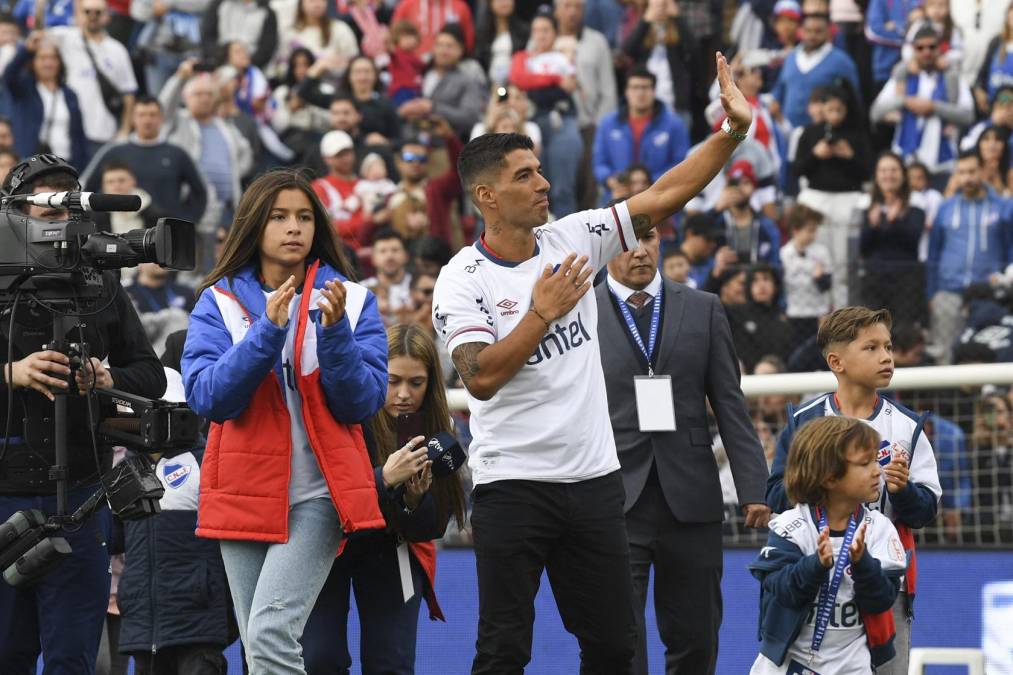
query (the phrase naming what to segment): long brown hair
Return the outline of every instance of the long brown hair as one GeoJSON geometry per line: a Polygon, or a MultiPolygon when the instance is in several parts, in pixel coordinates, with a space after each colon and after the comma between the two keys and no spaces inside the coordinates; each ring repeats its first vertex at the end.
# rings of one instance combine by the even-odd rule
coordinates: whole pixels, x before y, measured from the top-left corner
{"type": "MultiPolygon", "coordinates": [[[[439,432],[452,432],[450,413],[436,346],[433,340],[426,332],[416,325],[398,325],[388,328],[388,359],[407,357],[417,360],[425,367],[428,379],[425,394],[418,412],[422,415],[424,424],[424,436],[429,437],[439,432]]],[[[466,517],[466,506],[465,497],[459,474],[455,473],[444,476],[434,476],[430,490],[435,500],[438,520],[442,523],[454,515],[460,528],[464,528],[466,517]]],[[[392,452],[397,451],[396,420],[384,407],[371,419],[371,426],[377,445],[377,463],[382,466],[392,452]]]]}
{"type": "Polygon", "coordinates": [[[227,278],[230,283],[241,269],[253,262],[259,265],[259,244],[277,196],[282,190],[295,189],[302,191],[309,199],[314,217],[314,233],[307,261],[318,260],[332,267],[349,279],[353,279],[353,270],[336,239],[327,212],[304,175],[298,171],[287,169],[280,169],[263,173],[245,190],[237,208],[232,226],[229,230],[224,243],[221,257],[198,289],[198,294],[223,278],[227,278]]]}
{"type": "MultiPolygon", "coordinates": [[[[321,33],[323,47],[327,48],[330,42],[332,25],[330,16],[326,13],[320,20],[319,26],[321,33]]],[[[308,24],[308,18],[303,7],[303,0],[297,0],[296,7],[296,14],[294,22],[294,28],[301,30],[305,29],[308,24]]]]}
{"type": "Polygon", "coordinates": [[[814,506],[824,504],[828,495],[823,483],[830,480],[843,478],[848,469],[847,454],[853,447],[875,456],[880,444],[880,435],[872,427],[857,419],[839,416],[831,416],[816,419],[804,425],[794,437],[788,452],[788,460],[784,477],[785,492],[792,504],[805,504],[814,506]]]}

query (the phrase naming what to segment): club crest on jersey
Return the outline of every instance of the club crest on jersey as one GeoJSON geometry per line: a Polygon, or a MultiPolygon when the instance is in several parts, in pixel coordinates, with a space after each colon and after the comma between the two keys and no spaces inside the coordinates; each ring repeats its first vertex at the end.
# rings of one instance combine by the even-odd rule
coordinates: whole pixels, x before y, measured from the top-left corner
{"type": "Polygon", "coordinates": [[[509,299],[505,299],[496,304],[497,308],[501,309],[500,316],[505,316],[518,314],[520,310],[516,310],[517,302],[509,299]]]}
{"type": "Polygon", "coordinates": [[[165,482],[169,487],[176,489],[180,488],[187,480],[192,470],[191,466],[179,464],[167,464],[163,468],[163,474],[165,482]]]}
{"type": "Polygon", "coordinates": [[[892,456],[891,445],[888,440],[882,440],[877,453],[877,461],[881,466],[885,466],[890,463],[892,456]]]}

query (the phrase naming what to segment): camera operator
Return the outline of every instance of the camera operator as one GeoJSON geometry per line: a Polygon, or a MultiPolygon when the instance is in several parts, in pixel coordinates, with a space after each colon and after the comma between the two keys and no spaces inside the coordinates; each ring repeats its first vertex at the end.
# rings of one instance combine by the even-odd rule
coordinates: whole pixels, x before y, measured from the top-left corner
{"type": "MultiPolygon", "coordinates": [[[[98,447],[99,468],[91,440],[88,401],[81,393],[89,388],[116,388],[146,397],[159,397],[167,386],[163,369],[147,340],[135,310],[113,272],[103,272],[103,292],[91,314],[81,316],[82,329],[67,332],[67,341],[88,343],[89,358],[74,375],[75,388],[69,385],[70,361],[67,355],[40,347],[52,339],[54,315],[22,296],[17,304],[11,337],[11,315],[4,313],[0,335],[12,348],[10,362],[2,364],[3,386],[0,390],[0,423],[8,432],[6,453],[0,464],[0,522],[20,510],[36,508],[48,515],[56,513],[56,484],[48,474],[54,462],[54,392],[67,393],[68,512],[73,512],[99,488],[99,475],[110,467],[111,447],[98,447]],[[109,367],[101,363],[108,355],[109,367]]],[[[57,533],[71,545],[74,553],[34,586],[16,588],[0,582],[0,663],[5,674],[34,674],[41,650],[48,673],[93,674],[110,588],[109,557],[106,545],[112,519],[106,504],[74,531],[65,529],[57,533]]],[[[35,155],[13,168],[1,187],[5,195],[79,190],[77,171],[54,155],[35,155]]],[[[24,212],[34,219],[62,222],[71,216],[67,210],[24,205],[24,212]]]]}

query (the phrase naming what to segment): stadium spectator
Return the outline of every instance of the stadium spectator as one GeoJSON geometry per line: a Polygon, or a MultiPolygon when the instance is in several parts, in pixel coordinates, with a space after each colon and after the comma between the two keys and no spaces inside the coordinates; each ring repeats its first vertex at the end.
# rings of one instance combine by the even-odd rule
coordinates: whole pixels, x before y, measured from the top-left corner
{"type": "Polygon", "coordinates": [[[627,76],[623,104],[618,111],[609,113],[602,117],[594,137],[593,152],[594,174],[603,189],[603,202],[611,199],[616,175],[637,162],[648,167],[652,181],[684,159],[689,147],[689,135],[682,121],[655,96],[657,77],[646,68],[638,66],[627,76]]]}
{"type": "Polygon", "coordinates": [[[197,223],[202,219],[207,203],[207,192],[204,180],[195,163],[183,148],[167,140],[163,134],[164,114],[159,100],[142,96],[135,103],[132,113],[133,132],[127,139],[104,146],[91,162],[82,175],[84,190],[100,191],[104,167],[109,164],[122,164],[128,167],[135,178],[137,186],[150,196],[153,207],[158,211],[197,223]]]}
{"type": "Polygon", "coordinates": [[[832,259],[826,246],[816,241],[818,229],[824,220],[819,212],[802,205],[796,205],[788,212],[786,219],[791,238],[781,249],[780,258],[783,269],[783,279],[785,295],[785,312],[789,322],[793,339],[799,341],[816,333],[819,319],[830,311],[831,302],[830,298],[832,259]]]}
{"type": "MultiPolygon", "coordinates": [[[[45,27],[68,26],[73,24],[74,18],[74,5],[73,0],[56,0],[44,5],[44,12],[43,16],[45,27]]],[[[44,28],[35,24],[35,19],[38,12],[36,0],[17,0],[11,13],[22,27],[32,30],[44,28]]]]}
{"type": "Polygon", "coordinates": [[[872,45],[872,69],[873,83],[878,91],[890,77],[894,67],[901,58],[901,49],[904,44],[909,17],[913,10],[922,5],[922,0],[870,0],[866,13],[865,36],[872,45]]]}
{"type": "Polygon", "coordinates": [[[459,24],[462,34],[462,48],[465,53],[471,53],[475,45],[475,33],[473,19],[470,7],[464,0],[404,0],[398,3],[390,22],[391,26],[399,20],[406,20],[412,22],[420,32],[421,40],[417,50],[420,55],[427,55],[431,52],[437,35],[447,24],[459,24]]]}
{"type": "Polygon", "coordinates": [[[295,0],[290,8],[294,15],[278,19],[278,48],[272,59],[274,72],[279,72],[288,61],[290,55],[296,48],[307,48],[318,58],[326,53],[334,55],[346,62],[359,53],[359,47],[355,35],[348,24],[330,16],[326,0],[295,0]]]}
{"type": "Polygon", "coordinates": [[[163,211],[153,204],[150,195],[137,185],[136,176],[128,165],[121,163],[109,162],[103,165],[100,187],[101,192],[108,194],[135,195],[140,198],[141,208],[137,211],[104,213],[100,212],[91,215],[99,231],[107,231],[122,235],[131,230],[153,227],[161,217],[179,217],[177,212],[169,212],[163,211]]]}
{"type": "Polygon", "coordinates": [[[156,96],[185,59],[201,56],[201,19],[211,0],[131,0],[129,8],[131,16],[139,26],[134,47],[143,58],[143,71],[147,95],[156,96]]]}
{"type": "Polygon", "coordinates": [[[0,148],[9,149],[14,149],[16,145],[13,132],[13,127],[10,118],[4,116],[0,116],[0,148]]]}
{"type": "Polygon", "coordinates": [[[530,119],[530,101],[525,91],[513,84],[508,84],[500,87],[494,87],[486,108],[486,115],[484,120],[479,122],[471,131],[469,140],[485,133],[493,133],[490,123],[502,117],[508,111],[513,112],[521,127],[518,131],[531,138],[533,142],[536,155],[541,156],[542,148],[542,138],[539,126],[530,119]]]}
{"type": "MultiPolygon", "coordinates": [[[[0,13],[0,73],[14,57],[21,37],[21,30],[13,16],[6,13],[0,13]]],[[[6,92],[0,98],[0,104],[7,105],[6,96],[6,92]]]]}
{"type": "Polygon", "coordinates": [[[711,80],[706,79],[707,66],[700,40],[705,37],[693,31],[686,16],[680,12],[682,5],[671,0],[648,0],[643,6],[642,13],[632,31],[623,43],[622,50],[636,66],[642,66],[654,74],[657,82],[655,92],[658,99],[669,109],[679,115],[687,132],[696,140],[703,136],[703,110],[707,102],[705,91],[711,80]]]}
{"type": "Polygon", "coordinates": [[[12,168],[19,162],[19,158],[15,151],[8,147],[0,147],[0,184],[4,180],[12,168]]]}
{"type": "Polygon", "coordinates": [[[398,116],[420,129],[428,127],[435,115],[448,121],[455,132],[462,138],[466,137],[474,125],[481,118],[486,96],[486,84],[475,68],[464,68],[461,62],[465,52],[464,36],[459,24],[447,24],[437,34],[433,42],[431,64],[423,79],[422,86],[423,97],[415,98],[398,106],[398,116]]]}
{"type": "Polygon", "coordinates": [[[201,33],[205,58],[212,63],[217,63],[220,57],[220,53],[230,42],[239,41],[246,45],[253,64],[263,69],[268,67],[278,48],[278,22],[274,11],[267,0],[211,0],[202,18],[201,33]]]}
{"type": "Polygon", "coordinates": [[[712,275],[708,280],[708,284],[705,290],[716,293],[726,311],[745,305],[747,301],[746,283],[747,273],[745,269],[733,267],[725,269],[720,275],[712,275]]]}
{"type": "Polygon", "coordinates": [[[761,358],[767,355],[775,355],[782,359],[787,359],[794,341],[790,325],[781,307],[781,283],[777,268],[765,262],[758,262],[749,267],[745,283],[746,303],[728,308],[728,316],[736,351],[745,372],[751,373],[761,358]]]}
{"type": "Polygon", "coordinates": [[[159,352],[163,352],[168,335],[187,328],[190,313],[194,308],[193,289],[182,285],[173,280],[170,271],[154,263],[142,263],[138,268],[132,283],[125,289],[133,303],[152,348],[159,352]]]}
{"type": "Polygon", "coordinates": [[[682,223],[682,241],[679,248],[686,256],[690,266],[689,277],[694,283],[696,288],[703,290],[715,266],[715,254],[719,242],[723,235],[720,228],[708,212],[688,216],[682,223]]]}
{"type": "Polygon", "coordinates": [[[899,63],[871,107],[870,118],[874,123],[892,123],[897,124],[893,142],[893,150],[906,160],[916,158],[925,164],[933,174],[945,174],[951,171],[956,154],[957,128],[970,125],[974,119],[974,102],[968,87],[961,81],[959,71],[954,65],[942,71],[938,69],[939,38],[931,27],[923,27],[913,38],[914,57],[912,61],[899,63]]]}
{"type": "MultiPolygon", "coordinates": [[[[991,126],[984,129],[978,137],[973,146],[977,152],[981,161],[983,182],[992,190],[1002,197],[1009,197],[1013,188],[1013,176],[1010,172],[1012,151],[1011,147],[1011,129],[1000,126],[991,126]]],[[[945,196],[950,197],[957,191],[955,179],[951,176],[946,188],[945,196]]]]}
{"type": "Polygon", "coordinates": [[[924,265],[918,260],[919,245],[925,231],[926,216],[923,210],[911,204],[910,189],[904,164],[899,156],[887,151],[876,161],[870,206],[864,213],[859,240],[861,297],[864,305],[873,309],[886,308],[898,321],[925,324],[924,300],[924,265]]]}
{"type": "Polygon", "coordinates": [[[661,272],[664,278],[674,282],[686,285],[690,288],[696,288],[696,282],[690,276],[690,265],[689,258],[683,250],[676,248],[671,248],[663,254],[661,264],[661,272]]]}
{"type": "Polygon", "coordinates": [[[940,504],[940,518],[942,522],[944,539],[949,542],[955,542],[959,539],[964,521],[970,522],[972,515],[974,492],[972,481],[972,455],[969,451],[966,436],[959,426],[948,420],[934,414],[925,421],[925,432],[931,442],[936,456],[942,493],[940,504]]]}
{"type": "Polygon", "coordinates": [[[494,86],[505,86],[508,82],[509,71],[513,54],[525,48],[531,27],[516,15],[516,0],[492,0],[488,2],[478,3],[476,34],[475,58],[483,68],[490,83],[494,86]]]}
{"type": "Polygon", "coordinates": [[[388,178],[386,163],[382,157],[375,153],[371,153],[362,159],[360,166],[359,179],[355,186],[355,194],[361,199],[365,218],[375,220],[384,220],[383,215],[384,208],[392,194],[398,190],[396,184],[388,178]]]}
{"type": "Polygon", "coordinates": [[[410,289],[413,276],[408,270],[409,256],[405,241],[397,232],[390,228],[384,228],[377,231],[374,237],[371,252],[372,265],[375,275],[362,281],[362,285],[375,293],[378,298],[378,308],[388,326],[405,323],[408,316],[414,308],[410,289]]]}
{"type": "Polygon", "coordinates": [[[926,213],[926,229],[919,247],[919,260],[924,262],[927,257],[928,235],[929,230],[934,222],[939,208],[944,198],[940,191],[931,186],[931,176],[926,166],[920,162],[914,161],[906,165],[909,185],[911,193],[910,198],[911,204],[920,208],[926,213]]]}
{"type": "Polygon", "coordinates": [[[862,119],[862,113],[853,97],[853,92],[845,88],[833,87],[826,89],[823,107],[824,123],[808,125],[799,139],[794,171],[799,177],[807,180],[806,188],[799,194],[798,202],[823,213],[824,225],[819,234],[821,242],[829,249],[833,262],[832,276],[834,305],[843,306],[848,302],[850,265],[848,248],[854,205],[861,195],[862,182],[869,176],[870,153],[868,139],[862,119]]]}
{"type": "Polygon", "coordinates": [[[780,106],[784,116],[793,126],[804,126],[812,122],[806,109],[813,88],[829,86],[840,80],[846,80],[857,93],[860,85],[856,66],[848,54],[830,43],[829,16],[807,13],[802,22],[802,41],[787,57],[771,92],[780,106]]]}
{"type": "Polygon", "coordinates": [[[961,330],[963,293],[971,283],[987,281],[990,275],[1003,271],[1013,259],[1013,225],[1005,201],[987,188],[982,179],[981,162],[975,151],[964,151],[959,156],[955,175],[960,192],[942,203],[930,233],[927,266],[927,291],[932,325],[931,342],[941,363],[950,363],[950,351],[961,330]]]}
{"type": "Polygon", "coordinates": [[[953,66],[960,68],[963,58],[964,44],[962,32],[954,23],[950,13],[949,0],[926,0],[922,9],[923,16],[910,22],[902,51],[902,58],[905,62],[909,62],[912,56],[913,49],[912,42],[914,37],[922,27],[928,27],[935,31],[940,40],[937,61],[937,69],[944,71],[953,66]]]}
{"type": "Polygon", "coordinates": [[[91,103],[82,107],[81,111],[85,134],[89,142],[89,155],[94,155],[102,145],[118,137],[125,137],[130,130],[131,110],[138,87],[130,57],[124,45],[109,35],[105,27],[108,21],[108,12],[105,0],[79,0],[76,11],[76,26],[55,27],[47,30],[46,35],[58,45],[66,70],[66,83],[77,95],[79,99],[91,103]]]}
{"type": "Polygon", "coordinates": [[[420,41],[420,34],[416,25],[409,21],[401,19],[392,25],[390,33],[390,47],[388,71],[389,79],[387,86],[388,95],[395,105],[399,106],[422,95],[422,78],[426,69],[426,61],[416,52],[420,41]]]}
{"type": "MultiPolygon", "coordinates": [[[[784,395],[766,395],[755,398],[755,414],[766,424],[775,431],[784,427],[787,421],[786,409],[789,402],[798,403],[797,397],[792,397],[784,395]]],[[[753,375],[766,375],[779,374],[787,372],[787,367],[785,361],[776,355],[769,354],[760,358],[753,370],[753,375]]],[[[776,435],[769,444],[764,443],[764,448],[768,461],[768,469],[773,460],[776,443],[776,435]]]]}
{"type": "Polygon", "coordinates": [[[598,190],[592,163],[592,152],[597,126],[605,115],[615,112],[618,105],[616,79],[611,50],[605,37],[597,30],[585,24],[585,0],[556,0],[554,6],[558,29],[559,40],[576,40],[576,76],[579,94],[574,97],[577,108],[578,122],[582,138],[584,153],[579,169],[577,192],[578,207],[583,209],[592,208],[598,204],[598,190]]]}
{"type": "MultiPolygon", "coordinates": [[[[202,480],[196,535],[219,540],[250,672],[304,674],[300,636],[346,533],[385,526],[377,500],[374,475],[359,425],[383,407],[387,376],[386,338],[373,294],[347,279],[352,273],[331,232],[329,218],[304,177],[295,171],[277,170],[258,176],[242,197],[220,261],[205,280],[190,325],[182,359],[183,383],[192,410],[214,421],[205,452],[205,465],[219,466],[218,481],[202,480]],[[259,476],[257,493],[250,495],[251,470],[259,476]],[[260,317],[253,322],[241,320],[246,308],[260,317]],[[309,319],[311,303],[307,294],[320,298],[311,304],[317,318],[309,319]]],[[[412,471],[424,468],[421,456],[412,471]]]]}
{"type": "MultiPolygon", "coordinates": [[[[398,117],[394,103],[380,92],[380,74],[374,61],[365,55],[360,55],[352,58],[346,70],[342,87],[353,100],[362,118],[360,125],[363,134],[377,134],[389,143],[396,142],[401,134],[401,123],[398,117]]],[[[381,139],[373,137],[373,142],[377,143],[381,139]]]]}
{"type": "Polygon", "coordinates": [[[995,126],[1013,132],[1013,85],[1000,86],[990,101],[990,106],[987,116],[968,130],[961,140],[960,149],[967,150],[975,147],[978,139],[985,129],[995,126]]]}
{"type": "MultiPolygon", "coordinates": [[[[457,160],[462,147],[459,137],[445,120],[433,118],[434,137],[442,139],[446,149],[448,165],[443,174],[434,177],[429,174],[432,146],[418,138],[403,139],[397,154],[398,173],[401,179],[398,185],[398,191],[391,195],[388,206],[392,211],[397,210],[399,202],[420,204],[425,218],[405,218],[413,224],[410,228],[396,228],[407,240],[413,240],[424,234],[430,234],[453,246],[458,238],[452,218],[452,204],[461,197],[461,188],[457,170],[457,160]]],[[[463,226],[459,234],[466,242],[471,240],[472,232],[463,226]]]]}
{"type": "MultiPolygon", "coordinates": [[[[169,79],[158,98],[168,118],[166,133],[168,141],[183,148],[199,168],[208,185],[208,206],[204,217],[213,225],[227,225],[232,222],[233,211],[242,193],[241,181],[253,166],[253,151],[249,143],[234,125],[221,118],[217,113],[218,89],[212,75],[194,72],[196,61],[191,59],[183,62],[174,76],[169,79]],[[180,108],[180,99],[185,103],[185,108],[180,108]]],[[[225,0],[236,3],[241,0],[225,0]]]]}
{"type": "Polygon", "coordinates": [[[794,0],[777,0],[772,7],[769,19],[765,24],[765,30],[761,44],[764,50],[757,50],[766,60],[766,64],[762,67],[763,79],[763,91],[768,92],[779,78],[780,71],[786,59],[798,43],[802,12],[799,3],[794,0]]]}
{"type": "MultiPolygon", "coordinates": [[[[692,213],[713,210],[725,186],[727,169],[735,162],[746,161],[752,166],[756,177],[757,185],[750,200],[752,208],[757,211],[761,211],[772,220],[779,220],[779,209],[778,176],[775,170],[775,162],[766,148],[755,139],[748,138],[739,144],[725,168],[696,196],[685,207],[686,213],[692,213]]],[[[690,148],[689,154],[692,155],[700,145],[690,148]]]]}
{"type": "Polygon", "coordinates": [[[775,223],[751,206],[751,198],[757,187],[757,179],[752,165],[746,160],[736,160],[726,170],[726,183],[712,213],[714,219],[724,231],[724,245],[734,253],[734,264],[747,265],[762,261],[780,267],[780,233],[775,223]]]}
{"type": "Polygon", "coordinates": [[[1005,13],[1005,19],[1001,24],[1001,30],[991,40],[988,44],[981,67],[974,80],[974,94],[979,108],[983,113],[987,108],[987,102],[993,100],[1000,88],[1006,86],[1013,86],[1013,55],[1009,46],[1013,40],[1013,4],[1005,13]]]}
{"type": "Polygon", "coordinates": [[[447,243],[442,240],[432,236],[425,235],[414,240],[412,245],[414,275],[427,275],[437,277],[440,271],[449,261],[451,257],[451,252],[447,243]]]}
{"type": "Polygon", "coordinates": [[[359,178],[355,172],[356,159],[354,145],[350,136],[342,131],[337,130],[326,133],[321,140],[319,153],[328,169],[327,174],[313,181],[312,186],[331,219],[333,229],[347,245],[356,250],[369,240],[372,223],[371,218],[373,214],[364,212],[362,200],[354,191],[359,178]]]}
{"type": "Polygon", "coordinates": [[[557,36],[556,21],[552,14],[538,13],[532,22],[531,39],[527,49],[515,53],[511,64],[510,81],[526,92],[536,108],[534,120],[540,129],[543,143],[543,170],[550,183],[550,205],[553,213],[567,214],[577,210],[577,178],[580,161],[583,156],[583,144],[578,126],[574,95],[577,91],[576,65],[553,47],[557,36]]]}
{"type": "Polygon", "coordinates": [[[392,10],[388,3],[378,0],[337,0],[335,4],[339,16],[352,28],[363,54],[375,59],[383,58],[387,53],[387,44],[389,37],[389,27],[392,10]]]}
{"type": "Polygon", "coordinates": [[[90,156],[78,97],[66,84],[66,69],[57,46],[46,38],[43,32],[34,31],[27,37],[3,72],[2,80],[11,100],[10,120],[17,152],[24,157],[40,152],[55,154],[68,160],[70,164],[80,170],[87,164],[90,156]]]}
{"type": "Polygon", "coordinates": [[[1009,398],[998,394],[993,394],[977,400],[974,407],[974,426],[971,441],[972,470],[976,480],[975,519],[974,526],[982,543],[1013,543],[1013,460],[1013,419],[1009,398]]]}
{"type": "Polygon", "coordinates": [[[644,613],[652,565],[654,570],[654,600],[658,630],[665,647],[665,672],[715,673],[721,610],[721,522],[725,516],[715,483],[719,472],[709,456],[693,439],[694,434],[709,437],[705,428],[678,435],[675,424],[648,433],[638,422],[638,412],[643,413],[631,374],[670,377],[672,393],[667,396],[683,420],[705,421],[709,403],[721,431],[726,454],[734,468],[735,484],[746,527],[764,528],[770,515],[761,495],[767,473],[762,451],[749,419],[745,398],[737,386],[740,372],[727,321],[716,297],[666,282],[658,271],[660,238],[655,228],[640,237],[640,247],[610,260],[606,282],[596,287],[599,343],[612,424],[626,497],[624,507],[637,612],[637,647],[632,673],[648,674],[647,631],[644,613]],[[707,348],[708,359],[692,358],[707,348]],[[682,552],[694,550],[691,561],[682,552]]]}
{"type": "Polygon", "coordinates": [[[298,89],[316,60],[310,50],[303,48],[294,49],[289,58],[288,68],[279,85],[274,88],[271,99],[271,124],[284,144],[297,156],[304,157],[310,149],[318,144],[320,137],[330,129],[330,115],[327,109],[304,100],[298,93],[298,89]]]}
{"type": "Polygon", "coordinates": [[[433,540],[443,536],[451,519],[464,528],[467,506],[459,472],[435,477],[424,445],[413,452],[413,445],[440,432],[452,432],[437,350],[428,332],[412,324],[387,329],[388,381],[385,405],[368,421],[375,477],[375,493],[386,520],[386,527],[351,538],[331,568],[302,636],[307,673],[313,675],[350,670],[351,664],[347,626],[351,592],[354,588],[360,625],[360,664],[363,673],[414,673],[417,625],[421,600],[424,595],[431,619],[445,620],[435,595],[436,549],[433,540]],[[419,415],[424,433],[401,447],[400,415],[419,415]],[[400,554],[407,542],[407,559],[400,554]],[[423,459],[423,470],[414,468],[423,459]]]}

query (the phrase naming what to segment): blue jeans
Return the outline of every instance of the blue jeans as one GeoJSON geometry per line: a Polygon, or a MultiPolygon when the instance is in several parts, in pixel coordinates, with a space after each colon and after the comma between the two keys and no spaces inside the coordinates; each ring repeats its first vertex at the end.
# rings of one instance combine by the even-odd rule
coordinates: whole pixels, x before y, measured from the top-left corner
{"type": "Polygon", "coordinates": [[[420,604],[427,582],[421,566],[410,556],[415,595],[406,603],[403,599],[394,538],[387,535],[373,534],[349,541],[346,550],[335,562],[304,629],[302,640],[307,675],[334,675],[350,673],[352,659],[348,648],[347,629],[351,590],[354,586],[360,626],[360,661],[362,675],[410,675],[414,673],[416,638],[420,604]]]}
{"type": "Polygon", "coordinates": [[[543,140],[542,161],[546,177],[550,183],[550,211],[557,220],[577,211],[577,189],[578,169],[583,153],[583,143],[575,115],[557,116],[547,112],[539,112],[534,119],[541,132],[543,140]]]}
{"type": "MultiPolygon", "coordinates": [[[[71,545],[72,555],[34,585],[16,589],[0,579],[0,670],[6,675],[34,675],[40,651],[44,662],[43,675],[93,675],[109,598],[110,584],[109,556],[106,543],[111,533],[111,513],[105,503],[78,531],[58,533],[71,545]]],[[[5,521],[17,511],[36,508],[48,515],[56,512],[56,496],[16,496],[0,495],[0,521],[5,521]]],[[[75,511],[99,487],[93,484],[68,491],[68,511],[75,511]]]]}
{"type": "Polygon", "coordinates": [[[221,541],[221,549],[250,675],[305,675],[299,640],[311,610],[334,562],[342,536],[338,514],[330,497],[309,500],[292,506],[289,512],[289,540],[283,544],[242,541],[221,541]]]}

